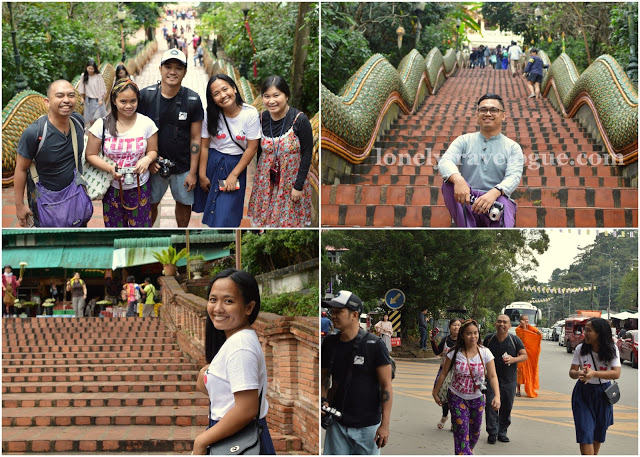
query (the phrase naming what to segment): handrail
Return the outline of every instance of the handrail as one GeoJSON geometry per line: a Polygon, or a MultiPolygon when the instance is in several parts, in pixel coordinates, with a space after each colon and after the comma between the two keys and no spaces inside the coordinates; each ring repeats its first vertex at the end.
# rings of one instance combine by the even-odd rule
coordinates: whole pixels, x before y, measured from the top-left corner
{"type": "Polygon", "coordinates": [[[370,153],[380,130],[395,119],[399,113],[397,109],[391,109],[395,105],[406,114],[414,113],[426,96],[435,94],[447,78],[453,76],[464,64],[468,59],[468,55],[449,49],[444,57],[437,48],[433,48],[424,59],[416,49],[405,56],[396,69],[380,54],[376,54],[369,58],[347,82],[337,95],[321,84],[322,122],[321,138],[323,150],[331,151],[353,164],[361,163],[370,153]]]}

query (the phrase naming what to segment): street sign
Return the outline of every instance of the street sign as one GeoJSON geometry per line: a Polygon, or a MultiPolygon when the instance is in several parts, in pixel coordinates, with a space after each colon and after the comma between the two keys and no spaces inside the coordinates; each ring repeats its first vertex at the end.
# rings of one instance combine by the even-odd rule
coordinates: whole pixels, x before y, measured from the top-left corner
{"type": "Polygon", "coordinates": [[[391,311],[389,314],[389,319],[392,324],[393,328],[394,335],[396,335],[399,333],[401,325],[401,312],[399,311],[391,311]]]}
{"type": "Polygon", "coordinates": [[[385,298],[385,304],[390,308],[394,310],[400,309],[404,304],[406,299],[404,293],[398,289],[391,289],[386,293],[385,298]]]}

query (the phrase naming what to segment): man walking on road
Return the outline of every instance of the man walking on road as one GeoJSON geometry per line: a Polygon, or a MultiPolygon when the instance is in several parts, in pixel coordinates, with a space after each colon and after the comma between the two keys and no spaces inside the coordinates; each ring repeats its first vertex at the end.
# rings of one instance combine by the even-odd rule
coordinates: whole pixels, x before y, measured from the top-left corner
{"type": "Polygon", "coordinates": [[[163,53],[160,67],[161,83],[141,89],[138,111],[154,120],[158,129],[158,158],[171,161],[165,163],[168,167],[169,175],[161,176],[159,163],[155,162],[149,168],[152,174],[150,179],[151,187],[152,220],[154,224],[158,214],[158,207],[169,186],[173,197],[176,201],[175,214],[178,227],[187,227],[190,219],[197,179],[201,139],[201,130],[204,112],[200,96],[194,91],[181,85],[187,70],[187,59],[184,53],[176,49],[169,49],[163,53]]]}
{"type": "Polygon", "coordinates": [[[324,302],[324,306],[331,308],[332,319],[338,334],[325,336],[322,344],[321,363],[322,406],[333,408],[341,413],[341,417],[323,411],[322,426],[326,428],[324,447],[324,455],[380,455],[380,449],[388,443],[392,398],[392,378],[391,359],[382,340],[360,328],[359,321],[364,306],[359,297],[348,291],[341,291],[331,301],[324,302]]]}
{"type": "Polygon", "coordinates": [[[423,351],[427,349],[428,335],[428,326],[426,318],[427,310],[426,308],[419,313],[418,318],[418,324],[420,336],[420,347],[423,351]]]}
{"type": "MultiPolygon", "coordinates": [[[[492,352],[495,359],[495,366],[499,384],[501,403],[499,412],[491,408],[486,408],[486,429],[489,435],[487,443],[496,444],[496,439],[502,442],[509,442],[510,440],[507,435],[507,430],[511,422],[510,416],[514,400],[517,381],[517,363],[527,360],[527,354],[523,342],[516,336],[508,334],[511,325],[509,316],[503,315],[498,315],[495,325],[497,331],[486,336],[482,344],[492,352]]],[[[490,404],[494,396],[493,389],[488,389],[486,395],[486,403],[490,404]]]]}

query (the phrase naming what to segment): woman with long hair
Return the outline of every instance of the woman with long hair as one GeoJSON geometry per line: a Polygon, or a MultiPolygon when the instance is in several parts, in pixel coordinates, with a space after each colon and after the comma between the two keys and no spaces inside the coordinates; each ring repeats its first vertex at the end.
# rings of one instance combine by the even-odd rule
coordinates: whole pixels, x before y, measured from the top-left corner
{"type": "Polygon", "coordinates": [[[613,342],[611,327],[605,319],[599,318],[590,318],[584,328],[584,340],[576,347],[569,372],[569,376],[573,379],[578,379],[573,389],[571,402],[576,433],[576,439],[582,455],[598,455],[601,445],[605,440],[608,427],[613,424],[613,406],[608,400],[604,392],[611,384],[611,380],[619,379],[621,372],[621,365],[618,349],[613,342]]]}
{"type": "Polygon", "coordinates": [[[103,119],[99,119],[90,129],[86,149],[86,161],[101,170],[111,173],[113,178],[111,185],[103,198],[103,216],[105,227],[152,227],[151,214],[149,175],[148,167],[156,160],[158,148],[157,133],[158,129],[153,120],[142,114],[136,112],[140,97],[140,92],[136,84],[128,78],[117,81],[110,95],[111,113],[103,119]],[[104,156],[113,162],[108,164],[100,155],[100,149],[104,156]]]}
{"type": "Polygon", "coordinates": [[[288,105],[290,90],[285,80],[279,76],[270,76],[262,83],[261,94],[266,111],[261,114],[261,153],[259,158],[248,209],[248,214],[255,226],[282,227],[303,227],[311,224],[311,184],[307,178],[313,154],[313,131],[309,120],[305,114],[295,108],[288,105]]]}
{"type": "Polygon", "coordinates": [[[443,376],[439,376],[432,393],[437,404],[441,407],[443,403],[438,396],[438,392],[449,370],[454,369],[453,377],[448,394],[448,401],[452,417],[454,437],[454,454],[459,455],[472,455],[480,435],[483,413],[485,406],[484,394],[487,389],[487,379],[495,394],[491,407],[498,411],[500,407],[500,393],[493,355],[489,350],[479,344],[479,327],[476,321],[472,319],[466,319],[462,324],[459,331],[459,336],[453,349],[448,352],[442,371],[443,376]]]}
{"type": "Polygon", "coordinates": [[[91,59],[87,63],[86,68],[78,84],[77,90],[81,95],[82,99],[81,103],[84,104],[84,120],[87,130],[97,119],[106,116],[106,109],[104,105],[107,90],[103,78],[95,61],[91,59]]]}
{"type": "MultiPolygon", "coordinates": [[[[436,345],[435,340],[435,333],[431,332],[430,339],[431,347],[435,354],[441,356],[441,362],[440,367],[434,382],[434,388],[438,380],[439,377],[442,372],[447,353],[454,347],[458,339],[460,327],[462,322],[460,318],[455,317],[450,319],[448,326],[449,328],[449,335],[441,340],[439,345],[436,345]]],[[[449,409],[448,402],[442,402],[442,416],[440,420],[437,424],[437,429],[443,429],[448,417],[449,409]]],[[[451,430],[453,430],[453,421],[451,425],[451,430]]]]}
{"type": "Polygon", "coordinates": [[[239,227],[243,215],[246,186],[246,169],[257,151],[260,135],[258,110],[244,102],[235,82],[226,74],[219,74],[212,77],[207,84],[207,107],[202,127],[202,144],[199,165],[199,184],[196,188],[193,212],[203,213],[203,223],[211,227],[239,227]]]}
{"type": "Polygon", "coordinates": [[[197,390],[210,397],[209,428],[194,439],[193,454],[203,455],[207,453],[207,448],[213,444],[240,431],[259,415],[259,422],[262,426],[261,445],[261,454],[275,455],[275,451],[265,419],[269,406],[267,400],[267,372],[265,359],[260,342],[255,332],[251,327],[257,318],[260,308],[260,295],[258,285],[254,277],[245,271],[227,269],[217,274],[210,283],[207,310],[210,321],[206,324],[216,329],[207,333],[213,336],[207,339],[207,358],[211,362],[200,370],[197,382],[197,390]]]}

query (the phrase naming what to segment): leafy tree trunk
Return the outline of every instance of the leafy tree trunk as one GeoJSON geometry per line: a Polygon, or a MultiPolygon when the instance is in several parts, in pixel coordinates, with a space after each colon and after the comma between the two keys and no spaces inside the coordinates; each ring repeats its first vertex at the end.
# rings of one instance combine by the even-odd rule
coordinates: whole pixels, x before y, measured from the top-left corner
{"type": "Polygon", "coordinates": [[[291,99],[289,103],[291,106],[301,107],[302,95],[302,89],[304,74],[304,65],[307,58],[310,32],[310,27],[305,22],[305,17],[310,8],[311,3],[305,2],[299,2],[294,41],[293,58],[291,77],[291,99]]]}

